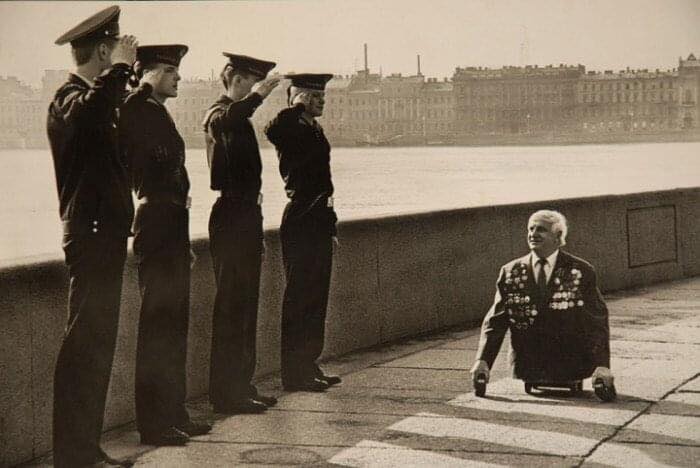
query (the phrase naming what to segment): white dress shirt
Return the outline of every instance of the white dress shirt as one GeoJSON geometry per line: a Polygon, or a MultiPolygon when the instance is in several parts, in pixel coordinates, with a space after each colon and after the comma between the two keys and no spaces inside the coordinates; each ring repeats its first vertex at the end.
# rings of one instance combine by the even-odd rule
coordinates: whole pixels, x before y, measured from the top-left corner
{"type": "MultiPolygon", "coordinates": [[[[551,255],[546,258],[546,265],[545,263],[544,268],[547,284],[551,277],[553,270],[555,264],[559,253],[559,249],[556,249],[551,255]]],[[[537,262],[539,258],[533,251],[531,254],[531,264],[535,280],[538,276],[541,266],[537,262]]]]}

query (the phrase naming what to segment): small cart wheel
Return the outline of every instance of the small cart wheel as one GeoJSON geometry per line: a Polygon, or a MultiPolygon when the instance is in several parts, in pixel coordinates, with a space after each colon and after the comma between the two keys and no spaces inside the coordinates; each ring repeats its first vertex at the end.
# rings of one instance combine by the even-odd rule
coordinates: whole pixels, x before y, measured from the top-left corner
{"type": "Polygon", "coordinates": [[[604,402],[610,402],[615,400],[617,396],[616,389],[614,384],[609,387],[605,385],[601,379],[596,379],[594,383],[594,389],[596,396],[604,402]]]}
{"type": "Polygon", "coordinates": [[[532,394],[532,391],[533,387],[531,383],[527,382],[525,382],[524,385],[525,392],[529,394],[532,394]]]}

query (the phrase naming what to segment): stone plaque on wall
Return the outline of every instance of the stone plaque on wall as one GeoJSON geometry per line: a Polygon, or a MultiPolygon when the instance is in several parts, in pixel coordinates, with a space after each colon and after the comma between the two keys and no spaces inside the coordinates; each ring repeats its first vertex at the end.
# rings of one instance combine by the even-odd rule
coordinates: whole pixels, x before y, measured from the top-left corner
{"type": "Polygon", "coordinates": [[[667,205],[646,208],[628,209],[627,214],[628,256],[629,267],[634,268],[653,264],[677,261],[676,209],[674,205],[667,205]]]}

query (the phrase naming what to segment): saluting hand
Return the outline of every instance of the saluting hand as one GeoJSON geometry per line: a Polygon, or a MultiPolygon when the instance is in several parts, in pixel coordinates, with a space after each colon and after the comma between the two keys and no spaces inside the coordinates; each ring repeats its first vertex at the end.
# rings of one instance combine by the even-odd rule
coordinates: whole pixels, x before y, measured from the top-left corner
{"type": "Polygon", "coordinates": [[[277,87],[280,81],[280,77],[276,76],[273,76],[256,83],[253,88],[253,92],[255,92],[261,96],[264,99],[270,94],[275,87],[277,87]]]}
{"type": "Polygon", "coordinates": [[[309,107],[311,98],[310,94],[306,92],[301,92],[295,96],[292,101],[292,106],[294,106],[300,103],[304,105],[307,109],[309,107]]]}
{"type": "Polygon", "coordinates": [[[112,64],[123,63],[130,66],[136,61],[136,53],[138,42],[134,36],[130,35],[124,35],[119,38],[114,48],[113,48],[111,56],[112,64]]]}
{"type": "Polygon", "coordinates": [[[139,81],[142,83],[148,83],[153,89],[159,83],[162,77],[164,72],[164,68],[156,67],[158,68],[150,69],[146,70],[142,77],[139,81]]]}

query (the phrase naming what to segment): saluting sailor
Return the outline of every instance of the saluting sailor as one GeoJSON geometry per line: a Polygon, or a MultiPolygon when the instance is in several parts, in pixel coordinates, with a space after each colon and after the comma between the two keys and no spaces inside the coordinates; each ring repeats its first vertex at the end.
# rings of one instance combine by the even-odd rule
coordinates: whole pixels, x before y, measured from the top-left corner
{"type": "Polygon", "coordinates": [[[118,152],[117,110],[122,101],[136,51],[136,42],[133,36],[119,36],[119,6],[111,6],[86,19],[56,40],[57,46],[69,43],[76,68],[65,83],[57,90],[48,110],[47,129],[54,165],[58,192],[60,215],[63,225],[63,247],[69,272],[68,323],[56,364],[54,383],[53,429],[53,462],[56,467],[78,467],[96,464],[131,465],[130,460],[113,460],[100,447],[106,396],[113,361],[118,325],[123,269],[133,215],[133,208],[126,170],[118,152]]]}
{"type": "Polygon", "coordinates": [[[142,443],[154,445],[184,445],[189,437],[209,432],[211,425],[191,421],[185,407],[186,389],[186,361],[190,288],[190,271],[193,255],[190,249],[189,228],[189,193],[190,184],[185,166],[185,145],[164,103],[177,95],[180,61],[189,48],[184,45],[151,45],[138,47],[134,71],[141,84],[126,99],[122,108],[120,131],[124,156],[130,167],[134,191],[140,202],[134,222],[134,251],[138,264],[139,287],[142,300],[139,323],[135,390],[137,425],[142,443]]]}
{"type": "Polygon", "coordinates": [[[333,186],[330,167],[330,145],[317,119],[323,114],[326,83],[333,77],[329,74],[297,74],[285,76],[292,81],[287,91],[289,107],[283,110],[266,126],[266,134],[277,150],[280,171],[289,201],[284,212],[280,230],[286,282],[282,309],[281,370],[283,387],[290,391],[324,391],[330,386],[340,382],[340,377],[324,375],[316,362],[323,349],[326,313],[331,273],[333,249],[337,242],[336,222],[337,217],[333,207],[333,186]]]}
{"type": "Polygon", "coordinates": [[[279,83],[279,77],[265,78],[276,63],[247,56],[223,52],[228,59],[221,73],[221,78],[225,91],[209,109],[203,122],[212,190],[220,191],[220,196],[213,205],[209,223],[210,246],[217,289],[214,304],[209,397],[216,413],[260,413],[277,402],[274,397],[260,395],[251,381],[256,367],[256,342],[259,290],[263,244],[261,176],[262,166],[258,143],[250,118],[263,101],[279,83]]]}

